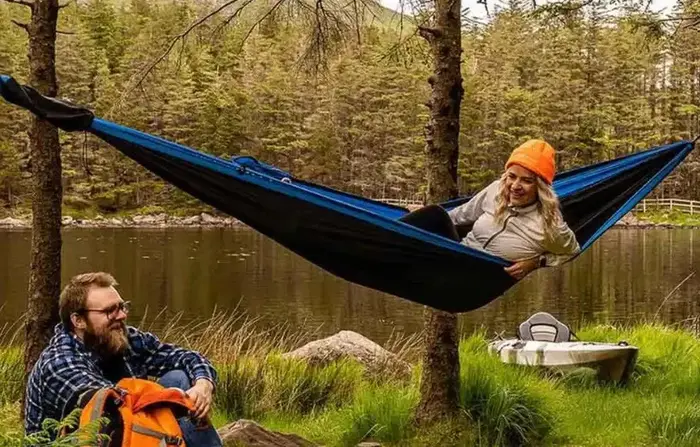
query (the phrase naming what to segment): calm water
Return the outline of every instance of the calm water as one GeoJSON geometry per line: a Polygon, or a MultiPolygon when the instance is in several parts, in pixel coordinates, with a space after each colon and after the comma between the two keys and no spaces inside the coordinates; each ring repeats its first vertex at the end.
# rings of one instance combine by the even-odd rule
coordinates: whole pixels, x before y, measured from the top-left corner
{"type": "MultiPolygon", "coordinates": [[[[147,309],[150,316],[166,307],[169,312],[184,312],[185,318],[201,318],[210,315],[214,309],[231,310],[238,307],[261,319],[263,325],[285,322],[297,327],[321,327],[321,333],[332,333],[341,329],[355,330],[381,342],[396,330],[408,333],[420,330],[422,323],[422,306],[350,283],[330,275],[252,230],[241,229],[167,229],[163,230],[105,229],[71,229],[64,232],[63,259],[63,279],[84,271],[104,270],[113,273],[120,284],[119,289],[124,299],[132,300],[135,308],[129,321],[137,322],[147,309]]],[[[462,316],[461,322],[465,331],[484,325],[489,334],[503,331],[511,335],[517,324],[538,310],[548,311],[576,328],[582,322],[624,322],[653,317],[666,296],[697,267],[700,260],[700,230],[611,230],[580,258],[563,268],[539,270],[488,306],[462,316]]],[[[25,307],[30,239],[29,231],[0,231],[0,324],[13,321],[20,317],[25,307]]],[[[700,314],[700,275],[699,271],[672,294],[659,312],[659,318],[667,322],[675,322],[700,314]]],[[[468,297],[470,284],[465,280],[464,289],[453,292],[468,297]]]]}

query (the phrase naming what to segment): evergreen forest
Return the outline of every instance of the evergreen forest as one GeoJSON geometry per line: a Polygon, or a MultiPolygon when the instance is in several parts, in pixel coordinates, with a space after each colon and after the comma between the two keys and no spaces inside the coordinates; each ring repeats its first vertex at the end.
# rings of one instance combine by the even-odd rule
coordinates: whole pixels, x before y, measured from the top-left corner
{"type": "MultiPolygon", "coordinates": [[[[339,30],[324,54],[312,53],[315,37],[303,12],[281,8],[263,16],[267,2],[247,2],[243,12],[216,15],[176,42],[164,59],[155,65],[176,36],[216,7],[216,2],[195,0],[86,0],[70,3],[60,14],[56,59],[60,98],[89,107],[96,115],[224,158],[248,154],[301,178],[368,197],[421,199],[425,190],[424,137],[432,68],[426,44],[415,33],[416,19],[364,2],[346,30],[339,30]]],[[[510,151],[528,138],[544,138],[557,149],[559,170],[604,160],[673,141],[695,138],[700,132],[700,2],[689,1],[662,16],[647,12],[648,2],[589,1],[567,9],[535,7],[530,1],[497,2],[487,21],[464,20],[462,70],[464,91],[461,115],[459,182],[461,194],[473,193],[499,175],[510,151]]],[[[187,213],[201,208],[199,202],[158,179],[93,136],[61,133],[65,209],[88,213],[145,212],[187,213]]],[[[3,214],[30,208],[28,139],[29,113],[0,102],[0,206],[3,214]]],[[[21,6],[0,1],[0,71],[25,83],[28,76],[26,32],[12,23],[26,21],[28,13],[21,6]]],[[[653,194],[700,200],[700,156],[695,151],[653,194]]],[[[482,8],[475,2],[464,7],[482,8]]]]}

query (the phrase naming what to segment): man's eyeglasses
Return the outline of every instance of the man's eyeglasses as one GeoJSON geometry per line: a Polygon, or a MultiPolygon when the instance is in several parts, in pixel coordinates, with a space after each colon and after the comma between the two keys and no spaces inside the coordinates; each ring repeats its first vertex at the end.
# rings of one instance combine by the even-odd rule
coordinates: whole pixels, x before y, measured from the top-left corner
{"type": "Polygon", "coordinates": [[[97,312],[105,314],[109,319],[115,319],[119,314],[119,312],[123,312],[127,315],[129,311],[131,306],[131,301],[124,301],[102,309],[94,309],[86,308],[82,309],[82,312],[97,312]]]}

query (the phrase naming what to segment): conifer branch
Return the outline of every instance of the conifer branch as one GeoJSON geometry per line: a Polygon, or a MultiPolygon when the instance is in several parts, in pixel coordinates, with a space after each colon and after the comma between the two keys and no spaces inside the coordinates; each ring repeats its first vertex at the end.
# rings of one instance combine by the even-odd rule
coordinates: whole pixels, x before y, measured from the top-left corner
{"type": "Polygon", "coordinates": [[[426,39],[427,41],[432,42],[432,40],[441,35],[440,31],[438,29],[425,26],[419,26],[418,28],[420,36],[426,39]]]}
{"type": "Polygon", "coordinates": [[[14,19],[10,21],[17,26],[23,29],[27,32],[29,32],[29,25],[26,23],[20,22],[14,19]]]}
{"type": "Polygon", "coordinates": [[[6,2],[11,3],[18,4],[26,6],[30,8],[32,8],[34,7],[34,3],[26,0],[5,0],[6,2]]]}
{"type": "Polygon", "coordinates": [[[139,79],[134,86],[133,89],[140,87],[146,78],[156,67],[159,64],[168,57],[172,50],[179,41],[183,40],[194,30],[210,19],[238,1],[239,0],[232,0],[224,3],[214,10],[194,22],[184,31],[173,38],[164,52],[145,69],[139,79]]]}
{"type": "Polygon", "coordinates": [[[244,37],[241,42],[241,48],[242,48],[252,33],[255,28],[257,27],[276,10],[283,4],[285,0],[278,0],[264,15],[251,26],[244,37]]]}
{"type": "Polygon", "coordinates": [[[213,30],[211,34],[212,38],[224,28],[230,24],[233,20],[239,16],[246,6],[256,0],[245,0],[245,2],[232,14],[221,23],[213,30]]]}

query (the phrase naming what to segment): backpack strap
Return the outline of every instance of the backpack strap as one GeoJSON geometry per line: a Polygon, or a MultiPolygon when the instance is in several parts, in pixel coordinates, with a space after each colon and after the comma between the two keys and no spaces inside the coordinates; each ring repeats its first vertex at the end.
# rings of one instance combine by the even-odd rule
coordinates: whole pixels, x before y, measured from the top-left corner
{"type": "Polygon", "coordinates": [[[86,425],[96,420],[102,416],[104,412],[106,404],[111,400],[118,404],[121,402],[121,395],[114,388],[102,388],[96,392],[84,407],[80,419],[80,426],[86,425]]]}
{"type": "Polygon", "coordinates": [[[175,446],[179,446],[184,445],[184,439],[178,436],[167,435],[167,434],[136,424],[132,424],[131,429],[134,433],[137,433],[142,435],[160,439],[159,447],[175,446]]]}

